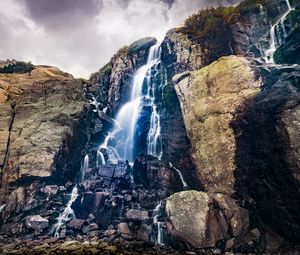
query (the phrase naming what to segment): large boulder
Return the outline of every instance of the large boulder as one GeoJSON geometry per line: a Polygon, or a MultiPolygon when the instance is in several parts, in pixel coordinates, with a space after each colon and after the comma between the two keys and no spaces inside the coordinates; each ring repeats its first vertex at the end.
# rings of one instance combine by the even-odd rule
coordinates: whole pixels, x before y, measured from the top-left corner
{"type": "Polygon", "coordinates": [[[182,192],[176,193],[167,199],[166,206],[166,212],[172,227],[169,230],[171,234],[175,239],[184,241],[187,244],[195,248],[204,248],[216,246],[217,242],[232,236],[236,236],[241,235],[247,232],[249,225],[249,216],[247,210],[240,207],[238,205],[232,198],[219,194],[208,194],[203,192],[191,191],[184,191],[182,192]]]}
{"type": "Polygon", "coordinates": [[[235,158],[236,145],[234,131],[230,125],[235,113],[240,105],[254,97],[260,90],[261,81],[256,78],[254,71],[250,68],[250,64],[245,58],[234,56],[224,57],[208,66],[195,72],[187,72],[174,76],[173,80],[175,84],[175,88],[179,99],[187,132],[191,143],[191,153],[192,159],[195,165],[198,178],[207,190],[215,192],[220,192],[230,194],[234,193],[234,172],[236,167],[235,158]]]}

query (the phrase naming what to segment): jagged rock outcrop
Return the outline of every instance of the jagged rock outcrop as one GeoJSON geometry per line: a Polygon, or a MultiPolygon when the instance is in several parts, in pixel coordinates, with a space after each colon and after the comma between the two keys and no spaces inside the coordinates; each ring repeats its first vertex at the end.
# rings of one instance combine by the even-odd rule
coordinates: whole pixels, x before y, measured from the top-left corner
{"type": "MultiPolygon", "coordinates": [[[[280,46],[275,53],[275,59],[276,63],[281,64],[300,64],[300,61],[298,56],[300,55],[300,47],[299,43],[300,39],[300,26],[296,27],[286,39],[286,43],[280,46]]],[[[300,9],[299,12],[300,14],[300,9]]]]}
{"type": "Polygon", "coordinates": [[[56,174],[59,179],[75,173],[66,171],[68,164],[76,169],[80,160],[78,156],[72,155],[72,152],[80,154],[80,151],[84,146],[87,140],[87,135],[85,131],[88,127],[83,126],[86,112],[83,85],[81,81],[75,79],[70,75],[61,71],[57,68],[45,66],[36,66],[31,73],[19,74],[0,74],[0,108],[1,106],[0,119],[1,123],[0,128],[0,166],[2,170],[2,188],[6,188],[9,183],[22,181],[28,178],[37,178],[52,177],[56,174]]]}

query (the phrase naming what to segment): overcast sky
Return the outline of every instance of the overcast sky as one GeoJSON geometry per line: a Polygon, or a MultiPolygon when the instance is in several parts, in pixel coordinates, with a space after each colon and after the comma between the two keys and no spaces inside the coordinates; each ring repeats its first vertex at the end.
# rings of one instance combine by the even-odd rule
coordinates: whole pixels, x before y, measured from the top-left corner
{"type": "Polygon", "coordinates": [[[119,48],[145,36],[154,36],[161,40],[167,30],[180,25],[188,16],[202,8],[213,5],[227,5],[235,3],[239,0],[0,0],[0,59],[4,60],[13,58],[18,60],[31,61],[35,64],[44,64],[56,66],[78,77],[88,78],[91,73],[96,71],[110,60],[119,48]]]}

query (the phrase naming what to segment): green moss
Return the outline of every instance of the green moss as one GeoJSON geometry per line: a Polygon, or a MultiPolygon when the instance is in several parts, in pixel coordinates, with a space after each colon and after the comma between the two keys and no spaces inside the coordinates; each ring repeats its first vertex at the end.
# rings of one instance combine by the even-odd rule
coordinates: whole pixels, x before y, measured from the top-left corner
{"type": "Polygon", "coordinates": [[[106,64],[102,69],[103,70],[101,70],[104,76],[109,76],[111,74],[112,68],[112,64],[110,63],[106,64]]]}

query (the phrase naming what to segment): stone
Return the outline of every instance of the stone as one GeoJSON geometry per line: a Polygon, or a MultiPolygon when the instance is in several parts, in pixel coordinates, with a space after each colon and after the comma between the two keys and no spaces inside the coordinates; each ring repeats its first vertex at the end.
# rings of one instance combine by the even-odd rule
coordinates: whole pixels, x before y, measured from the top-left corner
{"type": "Polygon", "coordinates": [[[122,235],[123,237],[127,237],[132,235],[132,234],[129,228],[127,223],[125,222],[121,222],[123,223],[119,223],[118,226],[118,233],[122,235]]]}
{"type": "Polygon", "coordinates": [[[233,249],[240,248],[244,246],[253,244],[254,241],[258,241],[259,240],[261,236],[260,232],[257,228],[252,230],[247,233],[242,235],[235,238],[230,239],[227,241],[226,242],[226,249],[233,249]]]}
{"type": "Polygon", "coordinates": [[[182,192],[176,193],[166,199],[166,211],[170,224],[167,225],[169,233],[177,240],[182,240],[195,248],[203,248],[214,247],[216,243],[227,238],[229,236],[233,234],[237,235],[247,232],[249,225],[249,216],[247,211],[239,207],[233,199],[219,194],[208,194],[203,192],[193,191],[184,191],[182,192]],[[235,215],[243,215],[244,219],[235,215]],[[231,233],[230,229],[237,229],[231,233]],[[214,197],[220,197],[217,199],[214,197]]]}
{"type": "Polygon", "coordinates": [[[67,226],[70,228],[72,228],[77,230],[81,230],[83,226],[83,225],[85,222],[85,220],[79,219],[73,219],[69,222],[68,222],[67,226]]]}
{"type": "Polygon", "coordinates": [[[47,228],[48,228],[49,223],[48,219],[46,219],[42,217],[39,215],[35,215],[31,216],[28,216],[26,219],[26,224],[27,228],[37,230],[41,230],[47,228]]]}
{"type": "Polygon", "coordinates": [[[272,252],[273,251],[277,251],[283,243],[283,238],[280,236],[270,228],[267,228],[264,235],[265,235],[266,245],[265,249],[268,251],[272,252]]]}
{"type": "Polygon", "coordinates": [[[130,221],[146,221],[150,219],[149,216],[149,215],[148,211],[144,211],[135,209],[129,209],[126,213],[126,219],[130,221]]]}
{"type": "Polygon", "coordinates": [[[60,188],[56,185],[47,185],[41,189],[41,191],[47,194],[49,194],[56,195],[59,189],[60,188]]]}
{"type": "Polygon", "coordinates": [[[152,229],[150,228],[152,227],[145,224],[142,224],[139,229],[137,235],[138,239],[141,240],[146,241],[150,241],[150,238],[149,237],[152,229]]]}
{"type": "Polygon", "coordinates": [[[214,246],[217,241],[226,237],[226,232],[222,230],[223,226],[222,222],[216,224],[220,227],[220,231],[217,234],[217,239],[215,239],[214,234],[210,233],[211,237],[207,236],[209,229],[208,221],[210,208],[209,207],[210,198],[206,193],[202,192],[190,191],[176,193],[167,199],[166,206],[166,211],[171,223],[173,228],[171,233],[176,239],[180,239],[185,241],[191,245],[196,248],[203,248],[210,247],[214,246]]]}

